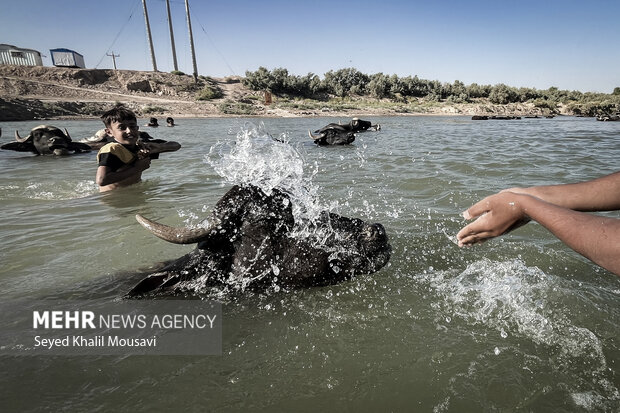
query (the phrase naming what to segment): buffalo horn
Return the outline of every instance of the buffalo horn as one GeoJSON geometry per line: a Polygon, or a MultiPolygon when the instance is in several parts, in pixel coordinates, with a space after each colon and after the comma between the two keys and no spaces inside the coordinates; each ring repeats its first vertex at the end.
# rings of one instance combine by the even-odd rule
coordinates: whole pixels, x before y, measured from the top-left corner
{"type": "Polygon", "coordinates": [[[310,130],[308,130],[309,137],[314,140],[318,140],[319,139],[323,136],[321,135],[323,134],[313,135],[310,130]]]}
{"type": "Polygon", "coordinates": [[[212,227],[191,229],[186,227],[177,228],[158,223],[150,220],[138,214],[136,216],[137,221],[145,228],[158,237],[169,242],[177,244],[189,244],[196,243],[207,236],[208,236],[212,229],[212,227]]]}
{"type": "Polygon", "coordinates": [[[67,139],[68,137],[70,141],[71,139],[70,135],[67,129],[65,127],[64,129],[67,139]]]}
{"type": "Polygon", "coordinates": [[[27,141],[30,136],[29,134],[26,138],[21,138],[18,131],[16,129],[15,131],[15,138],[17,142],[23,142],[27,141]]]}

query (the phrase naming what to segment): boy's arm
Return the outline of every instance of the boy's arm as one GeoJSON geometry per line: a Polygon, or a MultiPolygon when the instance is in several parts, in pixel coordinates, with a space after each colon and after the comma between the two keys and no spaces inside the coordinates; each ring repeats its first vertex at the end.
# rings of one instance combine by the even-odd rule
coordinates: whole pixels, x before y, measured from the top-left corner
{"type": "Polygon", "coordinates": [[[542,186],[526,188],[513,188],[505,190],[509,192],[521,193],[534,196],[552,204],[579,211],[607,211],[620,209],[620,171],[612,174],[586,182],[572,184],[558,185],[542,186]]]}
{"type": "Polygon", "coordinates": [[[571,248],[601,266],[616,274],[620,275],[620,220],[587,214],[558,206],[532,196],[509,192],[503,192],[484,199],[467,210],[464,214],[466,219],[478,218],[460,231],[457,236],[460,246],[474,244],[503,234],[511,229],[515,224],[528,218],[538,222],[571,248]]]}
{"type": "Polygon", "coordinates": [[[149,141],[143,141],[139,142],[139,145],[142,150],[146,151],[149,155],[153,155],[165,152],[171,152],[179,150],[181,146],[178,142],[172,141],[154,140],[149,141]]]}

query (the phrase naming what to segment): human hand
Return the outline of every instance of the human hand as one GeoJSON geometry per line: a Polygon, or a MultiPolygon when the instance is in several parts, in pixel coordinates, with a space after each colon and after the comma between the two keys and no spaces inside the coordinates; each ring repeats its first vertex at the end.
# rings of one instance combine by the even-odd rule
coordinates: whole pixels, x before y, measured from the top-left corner
{"type": "Polygon", "coordinates": [[[465,227],[457,234],[458,246],[463,246],[476,244],[509,232],[525,224],[529,221],[520,202],[524,196],[529,196],[511,192],[504,191],[488,197],[475,204],[463,213],[463,217],[468,220],[476,218],[476,220],[465,227]]]}
{"type": "Polygon", "coordinates": [[[139,149],[137,153],[138,160],[139,159],[149,158],[150,150],[151,148],[146,143],[141,140],[138,140],[137,145],[139,149]]]}

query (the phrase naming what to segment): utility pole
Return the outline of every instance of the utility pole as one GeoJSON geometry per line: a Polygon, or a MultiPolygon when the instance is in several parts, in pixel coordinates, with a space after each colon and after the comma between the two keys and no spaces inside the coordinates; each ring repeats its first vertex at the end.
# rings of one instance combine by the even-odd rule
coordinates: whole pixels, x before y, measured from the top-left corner
{"type": "Polygon", "coordinates": [[[169,26],[170,35],[172,51],[173,62],[174,70],[178,71],[177,59],[176,54],[174,37],[171,16],[169,0],[166,0],[167,13],[169,26]]]}
{"type": "Polygon", "coordinates": [[[189,8],[188,0],[185,0],[188,27],[189,33],[190,47],[192,56],[193,70],[193,74],[195,81],[196,83],[198,78],[198,73],[197,69],[195,52],[192,32],[190,15],[189,8]]]}
{"type": "Polygon", "coordinates": [[[119,55],[115,55],[113,51],[110,55],[110,53],[106,53],[107,56],[111,56],[113,60],[114,70],[117,70],[117,68],[115,59],[116,57],[120,57],[120,53],[119,55]]]}
{"type": "Polygon", "coordinates": [[[157,68],[154,50],[149,21],[148,16],[147,8],[146,4],[146,0],[142,0],[145,19],[147,33],[147,37],[149,42],[150,47],[151,59],[152,59],[153,71],[158,72],[157,68]]]}

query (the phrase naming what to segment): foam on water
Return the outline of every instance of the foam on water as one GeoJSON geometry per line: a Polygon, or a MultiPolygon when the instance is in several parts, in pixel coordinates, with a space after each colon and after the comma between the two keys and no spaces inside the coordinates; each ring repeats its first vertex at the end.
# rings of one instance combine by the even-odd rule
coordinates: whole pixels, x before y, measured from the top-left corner
{"type": "Polygon", "coordinates": [[[82,181],[74,182],[67,181],[50,183],[42,182],[27,182],[0,186],[0,199],[21,199],[44,200],[67,200],[84,198],[91,195],[98,193],[98,187],[93,180],[86,180],[82,181]]]}

